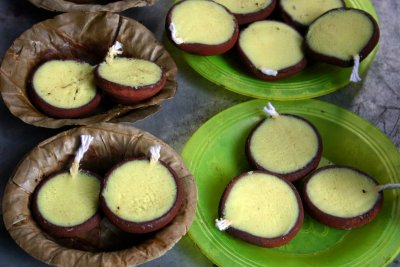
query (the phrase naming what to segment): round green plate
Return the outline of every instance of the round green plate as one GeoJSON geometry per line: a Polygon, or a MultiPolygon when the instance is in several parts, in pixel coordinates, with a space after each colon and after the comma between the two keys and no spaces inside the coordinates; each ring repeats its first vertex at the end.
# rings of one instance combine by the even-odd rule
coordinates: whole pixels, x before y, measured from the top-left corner
{"type": "MultiPolygon", "coordinates": [[[[194,222],[189,232],[190,236],[208,258],[219,266],[372,266],[385,266],[392,262],[400,251],[400,194],[394,190],[386,191],[383,209],[374,221],[363,227],[351,230],[337,230],[320,224],[306,215],[305,221],[297,236],[287,245],[270,249],[260,247],[244,242],[218,230],[214,225],[220,198],[226,186],[233,177],[251,169],[246,159],[244,149],[246,139],[252,128],[265,117],[262,110],[266,104],[266,100],[254,100],[237,105],[219,113],[199,128],[185,146],[182,155],[185,162],[195,178],[198,189],[198,206],[194,222]]],[[[278,112],[297,114],[310,120],[320,132],[323,140],[323,156],[325,160],[338,164],[356,167],[375,177],[382,184],[387,183],[400,182],[400,154],[394,144],[378,129],[356,115],[337,106],[316,100],[301,100],[303,101],[280,102],[273,103],[278,112]]]]}
{"type": "MultiPolygon", "coordinates": [[[[351,68],[342,68],[320,63],[311,63],[300,73],[292,77],[272,82],[263,81],[252,77],[241,64],[241,63],[234,50],[226,54],[214,56],[200,56],[182,52],[185,59],[192,68],[201,75],[212,82],[234,92],[251,97],[275,100],[295,100],[312,98],[330,93],[348,84],[351,72],[351,68]]],[[[370,0],[345,0],[346,6],[364,10],[369,13],[378,21],[378,18],[375,10],[370,0]]],[[[365,72],[372,61],[378,49],[376,48],[367,58],[363,60],[360,66],[360,72],[361,76],[365,72]]]]}

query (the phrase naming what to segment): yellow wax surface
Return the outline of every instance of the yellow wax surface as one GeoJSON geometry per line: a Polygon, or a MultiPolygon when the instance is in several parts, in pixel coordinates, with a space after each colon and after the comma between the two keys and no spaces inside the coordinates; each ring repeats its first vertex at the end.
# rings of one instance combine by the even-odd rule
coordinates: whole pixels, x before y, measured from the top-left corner
{"type": "Polygon", "coordinates": [[[279,173],[289,173],[300,169],[307,165],[316,155],[318,151],[318,139],[316,134],[309,124],[299,119],[289,116],[280,115],[276,118],[270,118],[264,121],[254,133],[251,139],[250,147],[251,153],[256,161],[265,168],[271,171],[279,173]]]}
{"type": "Polygon", "coordinates": [[[308,25],[312,23],[315,19],[327,11],[333,9],[343,7],[343,4],[341,0],[284,0],[280,0],[280,3],[284,10],[296,21],[304,25],[308,25]]]}
{"type": "Polygon", "coordinates": [[[94,77],[91,65],[72,60],[51,60],[40,66],[33,75],[33,86],[37,94],[48,103],[59,108],[75,108],[80,107],[90,102],[96,96],[96,87],[94,83],[94,77]]]}
{"type": "Polygon", "coordinates": [[[271,4],[272,0],[212,0],[224,6],[233,13],[240,14],[247,14],[257,12],[265,8],[271,4]]]}
{"type": "Polygon", "coordinates": [[[307,193],[312,203],[322,211],[334,216],[347,218],[357,216],[363,214],[371,209],[375,204],[379,195],[374,182],[367,177],[353,170],[345,168],[334,168],[319,172],[310,180],[307,186],[307,193]]]}
{"type": "Polygon", "coordinates": [[[100,76],[105,79],[112,82],[126,86],[137,87],[151,85],[155,84],[161,80],[162,74],[162,69],[156,64],[147,60],[127,58],[120,57],[122,58],[114,58],[110,64],[105,62],[101,63],[98,69],[100,76]]]}
{"type": "Polygon", "coordinates": [[[281,70],[294,65],[300,62],[304,58],[304,54],[302,50],[302,46],[303,38],[296,30],[283,23],[275,21],[259,21],[249,25],[249,26],[240,33],[239,44],[245,54],[257,69],[281,70]]]}
{"type": "Polygon", "coordinates": [[[338,58],[344,60],[350,60],[361,51],[370,40],[373,34],[373,25],[369,18],[360,12],[352,10],[345,11],[333,11],[317,20],[310,27],[306,37],[309,46],[315,51],[322,54],[338,58]]]}
{"type": "Polygon", "coordinates": [[[272,238],[285,235],[293,228],[297,221],[299,214],[298,202],[292,189],[283,181],[274,176],[266,174],[252,173],[243,178],[239,179],[230,192],[227,198],[223,214],[225,219],[229,220],[236,229],[242,230],[254,235],[266,238],[272,238]]]}
{"type": "Polygon", "coordinates": [[[197,0],[193,0],[191,1],[186,1],[178,5],[173,11],[171,20],[175,28],[174,35],[184,43],[199,43],[209,45],[215,45],[223,43],[229,40],[233,35],[235,28],[235,17],[229,13],[221,6],[211,1],[197,0]]]}
{"type": "Polygon", "coordinates": [[[98,200],[100,188],[100,181],[95,177],[83,172],[79,172],[75,177],[71,177],[68,171],[60,174],[46,182],[41,188],[37,196],[37,204],[40,212],[45,219],[56,225],[68,227],[81,224],[93,216],[96,212],[98,208],[98,200]]]}
{"type": "Polygon", "coordinates": [[[126,163],[114,170],[110,177],[102,194],[106,201],[108,207],[117,215],[125,220],[137,222],[144,222],[159,218],[169,211],[176,201],[177,191],[175,180],[172,175],[166,167],[158,162],[153,164],[146,160],[134,160],[126,163]]]}

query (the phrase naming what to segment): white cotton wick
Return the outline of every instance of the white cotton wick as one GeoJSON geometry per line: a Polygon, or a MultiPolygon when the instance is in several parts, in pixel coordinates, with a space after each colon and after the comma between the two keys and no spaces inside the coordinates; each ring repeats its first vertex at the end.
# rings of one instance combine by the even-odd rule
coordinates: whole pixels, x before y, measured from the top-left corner
{"type": "Polygon", "coordinates": [[[75,177],[77,174],[79,169],[79,165],[81,160],[86,152],[88,150],[91,143],[94,138],[92,136],[88,135],[81,135],[81,145],[76,153],[74,160],[70,168],[70,173],[72,177],[75,177]]]}
{"type": "Polygon", "coordinates": [[[175,23],[171,23],[169,26],[169,30],[171,31],[171,36],[174,42],[179,45],[180,44],[184,43],[183,39],[177,36],[177,33],[176,28],[174,24],[175,23]]]}
{"type": "Polygon", "coordinates": [[[354,62],[354,64],[350,78],[350,81],[353,82],[358,82],[362,80],[360,76],[359,75],[359,71],[360,59],[359,55],[355,55],[353,58],[354,62]]]}
{"type": "Polygon", "coordinates": [[[224,231],[228,229],[231,226],[232,222],[226,219],[219,218],[221,219],[216,219],[215,221],[215,225],[220,231],[224,231]]]}
{"type": "Polygon", "coordinates": [[[273,118],[275,118],[279,116],[279,114],[275,109],[271,103],[272,102],[268,102],[267,106],[264,107],[263,110],[265,113],[269,115],[273,118]]]}
{"type": "Polygon", "coordinates": [[[149,150],[150,154],[150,163],[152,164],[156,163],[160,159],[160,155],[161,147],[160,145],[154,145],[156,146],[151,146],[149,150]]]}
{"type": "Polygon", "coordinates": [[[106,61],[107,65],[108,64],[112,63],[113,59],[116,58],[114,57],[123,53],[123,49],[122,51],[123,45],[118,41],[116,41],[113,46],[110,47],[106,56],[105,62],[106,61]]]}
{"type": "Polygon", "coordinates": [[[396,189],[400,188],[400,184],[386,184],[382,185],[378,185],[377,187],[379,193],[380,192],[383,190],[388,189],[396,189]]]}
{"type": "Polygon", "coordinates": [[[277,76],[278,72],[277,70],[262,68],[259,70],[264,74],[268,75],[269,76],[277,76]]]}

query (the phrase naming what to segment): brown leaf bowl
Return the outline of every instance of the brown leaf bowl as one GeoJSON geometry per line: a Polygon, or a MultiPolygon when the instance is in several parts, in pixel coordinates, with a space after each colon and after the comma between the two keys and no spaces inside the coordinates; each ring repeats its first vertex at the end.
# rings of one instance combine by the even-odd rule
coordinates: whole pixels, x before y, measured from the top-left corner
{"type": "Polygon", "coordinates": [[[170,55],[147,28],[135,20],[116,14],[108,12],[73,12],[59,15],[54,18],[38,23],[21,35],[5,53],[0,70],[0,89],[1,95],[6,105],[12,114],[28,124],[49,128],[57,128],[68,125],[86,125],[118,119],[124,121],[120,116],[127,116],[127,120],[133,121],[149,115],[157,110],[156,106],[165,100],[173,97],[176,92],[176,82],[174,77],[177,71],[176,64],[170,55]],[[85,117],[72,119],[56,119],[42,113],[31,103],[28,92],[32,73],[38,64],[49,59],[79,59],[95,65],[102,61],[107,53],[109,47],[113,45],[117,40],[123,44],[124,56],[144,59],[152,61],[160,66],[166,74],[167,80],[163,89],[157,94],[150,98],[135,104],[123,105],[115,104],[106,94],[99,108],[85,117]]]}
{"type": "Polygon", "coordinates": [[[197,200],[197,191],[193,176],[188,171],[178,154],[169,146],[148,133],[125,124],[102,123],[89,126],[84,126],[63,132],[42,142],[25,156],[23,160],[19,163],[6,186],[3,199],[3,216],[5,227],[17,244],[29,254],[47,264],[57,266],[80,266],[84,267],[105,266],[135,266],[159,257],[173,247],[188,230],[194,218],[197,200]],[[161,145],[161,160],[167,164],[176,174],[182,184],[184,191],[183,201],[178,213],[171,223],[159,230],[148,234],[131,234],[120,231],[107,220],[103,218],[100,226],[83,235],[72,238],[58,238],[51,236],[41,229],[32,217],[30,206],[30,200],[33,192],[43,178],[59,170],[68,168],[76,150],[80,144],[80,136],[84,134],[88,134],[94,137],[89,149],[85,154],[81,162],[81,168],[103,176],[112,166],[126,158],[148,156],[149,147],[153,145],[161,145]]]}
{"type": "Polygon", "coordinates": [[[147,6],[155,4],[159,0],[130,0],[110,1],[88,0],[69,0],[71,1],[63,0],[28,0],[37,7],[52,11],[60,12],[83,11],[101,11],[120,12],[131,8],[147,6]]]}

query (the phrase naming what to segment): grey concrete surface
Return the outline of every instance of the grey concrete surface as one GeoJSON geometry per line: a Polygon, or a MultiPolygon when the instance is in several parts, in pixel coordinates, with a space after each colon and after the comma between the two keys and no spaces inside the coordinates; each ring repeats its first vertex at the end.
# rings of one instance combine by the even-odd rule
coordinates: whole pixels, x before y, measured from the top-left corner
{"type": "MultiPolygon", "coordinates": [[[[383,131],[398,148],[400,147],[400,77],[397,73],[400,69],[400,25],[398,17],[400,13],[400,2],[396,0],[372,0],[379,16],[381,29],[381,37],[380,48],[366,75],[361,83],[349,85],[342,89],[320,98],[320,99],[351,110],[367,120],[383,131]]],[[[163,103],[160,111],[148,118],[133,125],[157,136],[180,152],[186,141],[190,138],[194,131],[215,114],[231,106],[250,99],[223,89],[207,81],[191,69],[178,53],[172,53],[180,70],[177,75],[178,91],[174,98],[163,103]]],[[[1,100],[0,103],[0,202],[3,195],[5,185],[14,167],[23,156],[39,142],[65,129],[54,130],[39,128],[25,124],[10,113],[1,100]]],[[[38,9],[25,0],[1,0],[0,5],[0,57],[18,36],[37,22],[52,17],[56,14],[38,9]]],[[[174,248],[161,258],[144,265],[145,266],[212,266],[211,262],[201,254],[196,246],[189,238],[185,237],[174,248]]],[[[32,258],[16,245],[4,228],[0,213],[0,267],[29,266],[37,267],[46,265],[32,258]]],[[[154,6],[126,11],[122,13],[141,22],[156,34],[158,39],[164,42],[164,20],[166,12],[171,4],[170,0],[162,0],[154,6]]],[[[398,257],[391,266],[400,266],[398,257]]]]}

